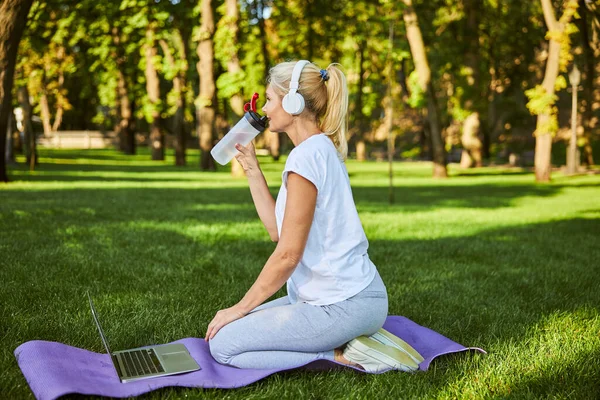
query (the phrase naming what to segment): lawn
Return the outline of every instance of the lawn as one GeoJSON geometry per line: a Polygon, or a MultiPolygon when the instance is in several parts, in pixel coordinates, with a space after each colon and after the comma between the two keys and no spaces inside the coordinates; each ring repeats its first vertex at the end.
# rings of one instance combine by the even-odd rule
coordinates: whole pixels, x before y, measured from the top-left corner
{"type": "MultiPolygon", "coordinates": [[[[518,169],[484,168],[463,172],[451,165],[451,180],[433,180],[429,163],[395,163],[395,204],[388,204],[387,164],[347,162],[358,210],[370,243],[369,253],[388,287],[391,314],[403,315],[464,345],[483,347],[489,355],[467,353],[439,358],[428,372],[412,374],[393,372],[375,376],[347,370],[324,372],[292,371],[274,375],[247,387],[233,390],[163,389],[141,398],[316,399],[483,398],[598,398],[600,389],[600,174],[567,178],[556,172],[552,184],[535,184],[531,172],[518,169]]],[[[197,171],[198,153],[191,153],[188,168],[173,167],[172,153],[165,162],[152,162],[147,153],[129,157],[110,150],[41,150],[41,166],[32,174],[22,165],[10,169],[11,184],[0,186],[0,398],[33,398],[12,353],[19,344],[34,339],[57,341],[99,352],[103,351],[84,293],[91,291],[113,349],[167,342],[190,336],[202,336],[215,312],[240,300],[275,247],[257,217],[245,179],[232,179],[226,169],[211,174],[197,171]]],[[[277,194],[283,164],[260,159],[273,193],[277,194]]]]}

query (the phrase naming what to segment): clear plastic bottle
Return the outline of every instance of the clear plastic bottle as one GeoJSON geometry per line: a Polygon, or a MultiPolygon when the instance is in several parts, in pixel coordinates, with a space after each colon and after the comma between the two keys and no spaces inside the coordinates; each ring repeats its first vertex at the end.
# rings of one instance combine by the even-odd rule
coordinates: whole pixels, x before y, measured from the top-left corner
{"type": "Polygon", "coordinates": [[[236,142],[245,146],[251,142],[256,136],[266,128],[267,122],[267,117],[262,117],[253,111],[249,111],[244,114],[240,120],[211,150],[211,154],[216,161],[222,165],[226,165],[239,152],[235,147],[236,142]]]}

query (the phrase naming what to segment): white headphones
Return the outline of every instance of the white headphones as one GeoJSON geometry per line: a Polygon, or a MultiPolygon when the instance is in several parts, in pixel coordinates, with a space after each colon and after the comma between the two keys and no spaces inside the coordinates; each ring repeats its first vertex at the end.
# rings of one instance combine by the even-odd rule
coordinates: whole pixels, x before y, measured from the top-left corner
{"type": "Polygon", "coordinates": [[[296,115],[300,114],[303,110],[305,106],[305,101],[302,95],[298,91],[299,85],[299,81],[302,70],[310,61],[305,60],[299,60],[295,65],[292,74],[289,87],[289,91],[284,97],[282,101],[282,106],[284,110],[288,113],[292,115],[296,115]]]}

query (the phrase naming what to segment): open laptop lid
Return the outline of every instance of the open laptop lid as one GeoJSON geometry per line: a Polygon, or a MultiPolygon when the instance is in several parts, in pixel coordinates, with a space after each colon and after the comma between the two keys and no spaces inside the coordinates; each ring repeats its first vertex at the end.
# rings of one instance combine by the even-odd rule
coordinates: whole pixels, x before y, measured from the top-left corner
{"type": "Polygon", "coordinates": [[[91,309],[93,317],[101,337],[103,343],[105,347],[107,352],[111,357],[112,359],[112,353],[110,349],[107,341],[101,326],[90,294],[89,295],[89,291],[87,294],[88,296],[91,309]]]}

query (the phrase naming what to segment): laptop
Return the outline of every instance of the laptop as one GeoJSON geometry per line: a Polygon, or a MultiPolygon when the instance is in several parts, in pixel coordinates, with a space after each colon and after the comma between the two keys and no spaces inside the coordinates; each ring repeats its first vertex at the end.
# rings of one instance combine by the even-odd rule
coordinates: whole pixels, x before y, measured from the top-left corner
{"type": "Polygon", "coordinates": [[[111,351],[101,326],[90,294],[88,293],[89,301],[93,317],[107,352],[111,357],[112,362],[121,382],[125,383],[139,380],[171,375],[194,371],[201,369],[197,362],[192,358],[184,344],[170,344],[149,346],[114,352],[111,351]]]}

